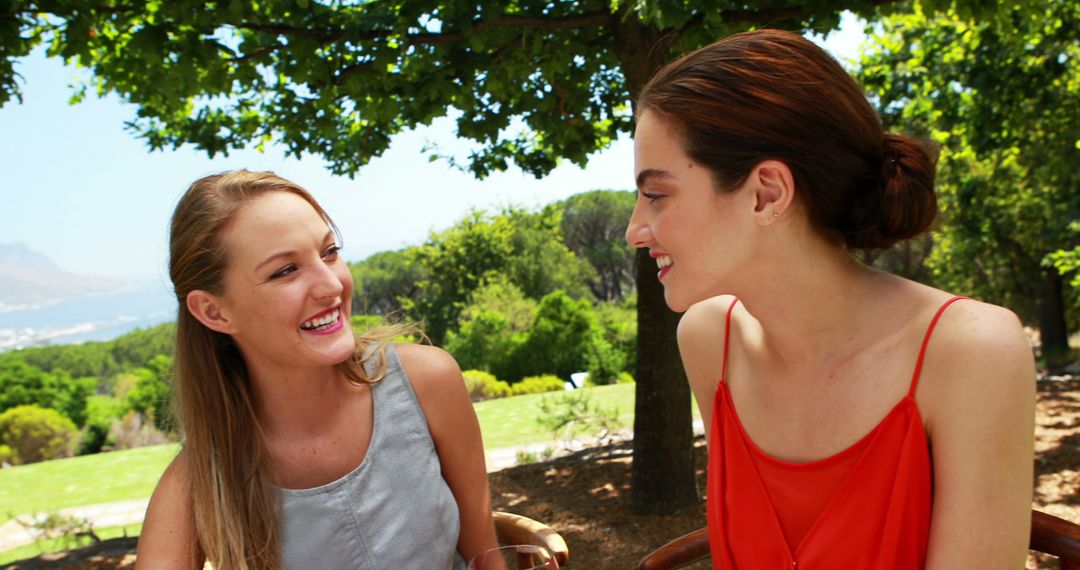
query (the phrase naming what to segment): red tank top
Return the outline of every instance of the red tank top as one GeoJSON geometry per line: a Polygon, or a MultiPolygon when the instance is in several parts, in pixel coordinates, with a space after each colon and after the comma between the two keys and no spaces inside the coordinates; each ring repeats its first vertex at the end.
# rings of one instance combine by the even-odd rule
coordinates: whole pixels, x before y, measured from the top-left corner
{"type": "Polygon", "coordinates": [[[768,456],[751,441],[738,418],[725,380],[731,312],[737,300],[728,309],[721,380],[715,394],[709,452],[707,504],[708,527],[714,568],[751,570],[762,569],[922,569],[925,563],[931,514],[932,470],[927,436],[914,397],[931,332],[945,309],[960,297],[954,297],[938,308],[925,333],[908,393],[870,432],[852,446],[831,457],[808,463],[791,463],[768,456]]]}

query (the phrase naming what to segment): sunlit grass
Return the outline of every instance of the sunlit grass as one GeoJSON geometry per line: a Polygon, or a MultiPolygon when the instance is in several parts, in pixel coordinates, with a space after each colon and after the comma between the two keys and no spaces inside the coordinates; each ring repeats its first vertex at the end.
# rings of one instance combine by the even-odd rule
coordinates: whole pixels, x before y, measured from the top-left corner
{"type": "MultiPolygon", "coordinates": [[[[480,402],[474,405],[481,427],[485,449],[494,449],[536,443],[554,442],[558,438],[539,424],[537,420],[541,415],[540,401],[545,398],[551,401],[557,401],[565,393],[554,392],[545,394],[534,394],[480,402]]],[[[618,423],[620,427],[632,427],[634,412],[634,383],[613,385],[583,388],[589,395],[591,404],[606,410],[617,408],[618,414],[618,423]]]]}
{"type": "Polygon", "coordinates": [[[0,470],[0,524],[4,524],[15,516],[23,514],[52,512],[71,507],[133,499],[148,498],[161,474],[178,451],[178,444],[162,445],[55,460],[0,470]]]}
{"type": "MultiPolygon", "coordinates": [[[[148,498],[161,474],[178,451],[177,443],[49,461],[0,470],[0,525],[21,514],[54,512],[64,508],[126,500],[148,498]]],[[[560,393],[534,394],[479,403],[475,405],[486,447],[490,449],[550,441],[554,438],[538,424],[536,419],[540,413],[539,401],[544,397],[558,397],[560,393]]],[[[630,426],[633,420],[634,384],[617,385],[588,388],[592,402],[606,409],[618,407],[620,424],[630,426]]]]}

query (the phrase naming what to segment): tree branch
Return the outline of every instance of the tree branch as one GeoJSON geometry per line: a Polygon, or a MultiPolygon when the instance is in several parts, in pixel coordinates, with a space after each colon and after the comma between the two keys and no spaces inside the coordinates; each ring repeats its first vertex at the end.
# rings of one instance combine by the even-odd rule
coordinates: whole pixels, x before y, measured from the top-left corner
{"type": "MultiPolygon", "coordinates": [[[[479,33],[491,27],[508,27],[552,30],[603,26],[611,22],[613,15],[607,12],[595,12],[586,14],[562,17],[548,17],[517,15],[505,15],[490,19],[477,19],[472,21],[472,33],[479,33]]],[[[310,29],[281,24],[261,24],[239,23],[234,26],[243,29],[273,34],[313,37],[328,41],[333,41],[342,37],[345,31],[341,29],[310,29]]],[[[449,44],[463,40],[467,35],[463,32],[442,32],[438,33],[426,33],[408,34],[403,37],[405,44],[449,44]]],[[[388,37],[390,32],[372,32],[359,36],[366,40],[376,40],[388,37]]]]}
{"type": "Polygon", "coordinates": [[[352,75],[364,69],[367,69],[371,67],[373,63],[372,61],[367,61],[344,68],[334,75],[332,82],[336,85],[341,85],[352,75]]]}
{"type": "Polygon", "coordinates": [[[275,44],[273,45],[263,46],[237,57],[227,58],[227,61],[237,63],[252,60],[276,51],[284,46],[280,44],[275,44]]]}
{"type": "Polygon", "coordinates": [[[237,28],[277,35],[313,37],[327,41],[332,41],[338,39],[343,35],[343,31],[339,29],[317,29],[305,28],[282,24],[255,24],[240,22],[232,25],[237,28]]]}

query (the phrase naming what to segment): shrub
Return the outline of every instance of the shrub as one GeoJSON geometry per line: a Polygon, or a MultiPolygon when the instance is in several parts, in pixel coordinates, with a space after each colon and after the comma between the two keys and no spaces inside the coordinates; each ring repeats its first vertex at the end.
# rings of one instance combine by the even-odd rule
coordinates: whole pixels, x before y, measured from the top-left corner
{"type": "Polygon", "coordinates": [[[445,348],[457,359],[461,366],[468,369],[485,370],[500,374],[505,373],[505,362],[521,342],[521,334],[512,332],[509,321],[505,315],[495,310],[478,310],[472,312],[462,321],[458,330],[449,331],[445,348]]]}
{"type": "Polygon", "coordinates": [[[510,386],[512,395],[519,395],[560,391],[565,390],[565,381],[553,375],[529,376],[510,386]]]}
{"type": "Polygon", "coordinates": [[[536,463],[540,461],[546,461],[552,458],[555,450],[551,447],[544,447],[541,451],[537,452],[526,449],[519,449],[515,455],[515,461],[516,465],[523,465],[536,463]]]}
{"type": "Polygon", "coordinates": [[[599,383],[593,382],[593,373],[587,373],[582,382],[582,386],[595,386],[613,384],[634,383],[635,381],[634,377],[629,373],[624,371],[625,372],[619,372],[615,378],[607,382],[599,383]]]}
{"type": "Polygon", "coordinates": [[[588,354],[588,383],[595,385],[604,385],[617,383],[620,373],[625,369],[622,354],[615,350],[604,339],[597,339],[592,346],[588,354]]]}
{"type": "Polygon", "coordinates": [[[18,465],[58,458],[72,456],[78,443],[79,433],[74,423],[58,411],[34,405],[23,405],[9,409],[0,415],[0,440],[12,449],[12,463],[18,465]]]}
{"type": "Polygon", "coordinates": [[[112,386],[111,391],[112,396],[122,400],[126,400],[129,393],[134,389],[140,378],[139,376],[132,372],[120,372],[111,381],[112,386]]]}
{"type": "Polygon", "coordinates": [[[113,422],[123,416],[128,409],[124,401],[119,398],[97,395],[89,397],[86,403],[86,423],[84,427],[78,454],[83,455],[100,452],[106,445],[112,445],[108,438],[113,422]]]}
{"type": "Polygon", "coordinates": [[[605,371],[615,367],[612,376],[620,370],[619,363],[611,360],[616,354],[604,338],[590,303],[586,299],[574,300],[560,290],[545,296],[540,302],[528,338],[520,353],[524,375],[551,373],[562,378],[568,378],[572,373],[601,365],[605,371]]]}
{"type": "Polygon", "coordinates": [[[0,466],[10,465],[13,460],[13,451],[11,447],[5,444],[0,444],[0,466]]]}
{"type": "Polygon", "coordinates": [[[499,380],[492,374],[479,370],[465,370],[463,375],[472,400],[474,402],[491,399],[507,397],[511,394],[511,388],[506,382],[499,380]]]}
{"type": "Polygon", "coordinates": [[[532,464],[538,462],[539,458],[536,453],[525,450],[517,450],[515,457],[515,465],[523,465],[532,464]]]}
{"type": "Polygon", "coordinates": [[[143,415],[134,411],[130,411],[122,418],[113,420],[107,437],[108,441],[112,442],[115,449],[128,449],[166,443],[170,441],[169,437],[164,433],[156,428],[152,423],[147,421],[143,415]]]}
{"type": "Polygon", "coordinates": [[[445,347],[458,361],[463,368],[489,371],[498,377],[514,380],[521,377],[516,368],[515,357],[520,346],[524,343],[535,312],[536,302],[525,297],[521,291],[504,277],[496,277],[471,293],[469,304],[462,311],[457,330],[448,331],[445,347]]]}
{"type": "Polygon", "coordinates": [[[159,354],[148,361],[145,367],[139,368],[133,371],[137,378],[135,385],[126,393],[125,400],[128,408],[141,413],[146,417],[151,419],[158,429],[169,431],[173,430],[170,408],[171,393],[168,380],[172,373],[172,358],[164,354],[159,354]]]}
{"type": "Polygon", "coordinates": [[[587,390],[575,390],[553,398],[543,397],[539,404],[541,412],[537,422],[552,433],[555,438],[561,438],[565,446],[578,435],[585,433],[594,434],[602,440],[618,427],[618,409],[614,407],[607,409],[593,403],[587,390]]]}
{"type": "Polygon", "coordinates": [[[636,367],[637,349],[637,326],[636,293],[629,296],[619,303],[601,303],[594,308],[605,339],[619,355],[623,363],[623,370],[632,370],[636,367]]]}
{"type": "Polygon", "coordinates": [[[25,522],[16,518],[15,522],[25,529],[34,533],[43,539],[54,539],[59,541],[63,548],[70,549],[82,546],[89,541],[91,543],[101,543],[100,539],[95,531],[93,523],[88,519],[70,515],[63,515],[59,513],[52,512],[35,518],[29,522],[25,522]]]}
{"type": "Polygon", "coordinates": [[[43,408],[55,410],[72,420],[78,426],[84,421],[85,399],[96,390],[98,382],[96,378],[72,378],[68,372],[61,370],[46,372],[18,359],[0,363],[0,411],[24,405],[35,405],[43,408]]]}

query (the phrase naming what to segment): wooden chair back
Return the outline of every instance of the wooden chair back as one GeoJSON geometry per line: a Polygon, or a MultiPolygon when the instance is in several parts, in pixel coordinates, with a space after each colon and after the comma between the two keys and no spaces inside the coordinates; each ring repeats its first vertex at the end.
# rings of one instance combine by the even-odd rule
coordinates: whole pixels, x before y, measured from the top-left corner
{"type": "Polygon", "coordinates": [[[565,541],[560,535],[548,526],[538,521],[520,515],[494,510],[493,515],[498,543],[502,545],[529,544],[545,548],[553,554],[560,568],[567,566],[569,562],[569,551],[565,541]]]}

